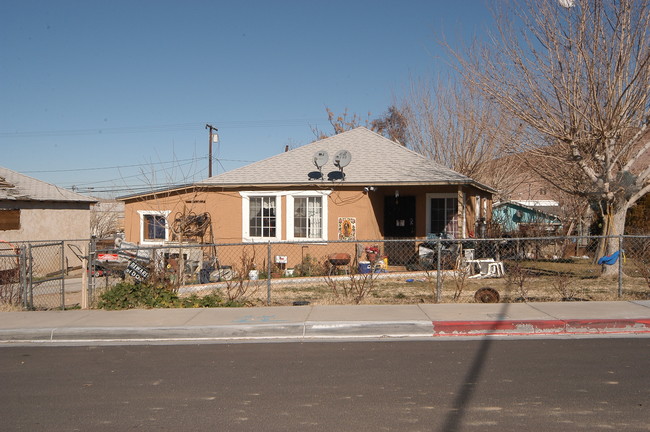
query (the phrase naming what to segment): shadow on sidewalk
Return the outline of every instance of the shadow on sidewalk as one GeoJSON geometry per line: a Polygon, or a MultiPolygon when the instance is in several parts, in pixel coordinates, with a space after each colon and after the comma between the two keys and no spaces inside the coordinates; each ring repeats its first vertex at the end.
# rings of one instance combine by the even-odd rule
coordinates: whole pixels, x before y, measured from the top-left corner
{"type": "MultiPolygon", "coordinates": [[[[455,432],[460,430],[465,413],[471,402],[474,392],[478,385],[489,351],[491,345],[494,340],[488,334],[483,338],[470,367],[461,384],[460,390],[457,395],[440,431],[443,432],[455,432]]],[[[493,327],[490,331],[496,330],[497,326],[496,322],[507,317],[507,311],[509,307],[510,303],[504,303],[500,311],[493,327]]]]}

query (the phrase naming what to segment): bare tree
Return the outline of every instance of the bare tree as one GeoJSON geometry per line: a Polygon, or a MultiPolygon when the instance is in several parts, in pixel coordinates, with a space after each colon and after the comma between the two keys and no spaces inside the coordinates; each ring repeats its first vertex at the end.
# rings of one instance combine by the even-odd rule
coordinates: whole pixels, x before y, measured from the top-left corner
{"type": "Polygon", "coordinates": [[[337,115],[326,106],[326,112],[328,116],[328,120],[333,129],[333,134],[329,134],[325,131],[321,130],[314,126],[311,127],[312,131],[318,140],[326,138],[332,135],[335,135],[362,126],[368,126],[370,114],[369,112],[367,118],[364,123],[361,117],[355,113],[351,115],[348,112],[348,108],[346,108],[342,114],[337,115]]]}
{"type": "Polygon", "coordinates": [[[395,142],[405,145],[407,138],[406,131],[407,119],[396,105],[391,105],[385,114],[371,121],[370,118],[370,111],[364,121],[361,116],[355,113],[349,115],[347,107],[342,114],[337,115],[327,107],[325,108],[328,116],[328,120],[333,129],[333,134],[329,134],[317,127],[312,127],[312,131],[317,139],[322,139],[362,126],[366,127],[374,131],[395,142]]]}
{"type": "Polygon", "coordinates": [[[453,82],[412,80],[399,108],[406,119],[406,133],[409,147],[427,157],[460,173],[498,189],[502,199],[507,199],[522,180],[519,176],[521,161],[509,152],[513,143],[521,136],[520,122],[514,123],[496,107],[491,105],[476,88],[453,82]]]}
{"type": "Polygon", "coordinates": [[[404,113],[394,104],[388,107],[387,112],[380,117],[370,122],[370,126],[372,130],[395,142],[405,145],[407,144],[407,134],[408,120],[404,113]]]}
{"type": "MultiPolygon", "coordinates": [[[[532,166],[537,172],[561,190],[585,197],[598,204],[604,220],[604,234],[615,236],[623,233],[628,208],[650,191],[650,165],[639,162],[650,150],[650,134],[648,130],[650,95],[650,0],[595,0],[570,2],[553,0],[514,0],[494,4],[496,31],[492,37],[465,50],[450,49],[457,62],[458,70],[470,85],[478,89],[504,112],[526,125],[531,139],[521,141],[520,150],[533,153],[548,164],[532,166]]],[[[605,242],[602,253],[612,253],[617,247],[617,242],[605,242]]],[[[617,272],[614,266],[606,266],[605,273],[617,272]]]]}
{"type": "Polygon", "coordinates": [[[91,233],[98,238],[107,238],[113,236],[123,228],[121,220],[123,218],[124,208],[123,204],[116,201],[108,200],[101,200],[91,208],[90,217],[91,233]]]}

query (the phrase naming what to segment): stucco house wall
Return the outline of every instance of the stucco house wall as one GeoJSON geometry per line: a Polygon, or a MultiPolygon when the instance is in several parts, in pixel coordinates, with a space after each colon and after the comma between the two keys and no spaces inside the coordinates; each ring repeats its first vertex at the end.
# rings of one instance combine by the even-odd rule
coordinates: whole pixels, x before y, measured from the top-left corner
{"type": "Polygon", "coordinates": [[[0,202],[0,210],[20,210],[20,229],[0,230],[0,238],[8,242],[28,241],[90,239],[90,212],[87,204],[77,203],[9,202],[0,202]]]}

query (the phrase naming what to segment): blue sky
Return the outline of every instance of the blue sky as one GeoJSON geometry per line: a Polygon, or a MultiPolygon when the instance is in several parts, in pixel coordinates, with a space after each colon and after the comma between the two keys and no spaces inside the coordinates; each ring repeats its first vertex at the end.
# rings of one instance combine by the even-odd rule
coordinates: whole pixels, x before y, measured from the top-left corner
{"type": "Polygon", "coordinates": [[[338,113],[346,109],[373,118],[383,113],[411,78],[433,77],[446,71],[444,54],[435,41],[442,33],[450,40],[468,40],[486,26],[491,16],[482,0],[429,1],[243,1],[239,2],[114,0],[58,1],[4,0],[0,4],[0,165],[63,187],[128,194],[133,187],[197,181],[207,177],[208,132],[206,122],[219,128],[220,143],[213,148],[219,160],[213,164],[213,175],[280,153],[287,144],[294,147],[314,141],[311,125],[329,131],[325,110],[326,106],[338,113]]]}

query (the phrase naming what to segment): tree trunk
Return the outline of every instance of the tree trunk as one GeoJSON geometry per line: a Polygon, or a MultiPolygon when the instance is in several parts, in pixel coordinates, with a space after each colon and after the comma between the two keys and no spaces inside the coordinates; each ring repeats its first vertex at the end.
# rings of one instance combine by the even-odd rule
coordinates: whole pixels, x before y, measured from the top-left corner
{"type": "MultiPolygon", "coordinates": [[[[627,207],[625,206],[621,206],[611,210],[613,211],[606,215],[605,214],[607,232],[603,234],[609,236],[604,239],[605,245],[605,255],[610,255],[619,250],[619,241],[620,237],[624,232],[627,207]]],[[[601,276],[614,276],[618,274],[618,261],[614,265],[602,265],[601,276]]],[[[622,260],[622,252],[618,258],[622,260]]]]}

